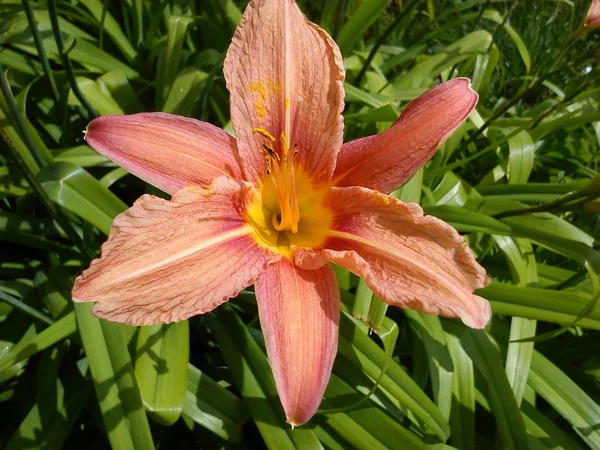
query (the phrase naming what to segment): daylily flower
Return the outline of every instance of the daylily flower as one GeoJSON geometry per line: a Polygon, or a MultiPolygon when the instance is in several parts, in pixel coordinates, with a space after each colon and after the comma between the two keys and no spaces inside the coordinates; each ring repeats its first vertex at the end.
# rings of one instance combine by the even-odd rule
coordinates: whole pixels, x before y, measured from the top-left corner
{"type": "Polygon", "coordinates": [[[177,321],[212,310],[254,283],[259,317],[278,392],[289,424],[302,425],[315,413],[328,383],[337,349],[340,297],[330,261],[364,278],[375,294],[388,304],[461,319],[470,327],[483,328],[492,315],[487,301],[472,292],[489,281],[463,239],[450,225],[424,214],[418,204],[404,203],[387,194],[400,185],[431,157],[438,146],[463,122],[478,101],[466,78],[454,79],[426,92],[408,105],[397,122],[387,132],[342,144],[343,124],[344,72],[340,50],[326,32],[306,19],[293,0],[253,0],[247,7],[227,54],[224,71],[231,98],[231,116],[236,139],[211,124],[167,114],[155,113],[99,117],[90,123],[85,137],[89,145],[124,168],[173,196],[169,201],[146,194],[115,219],[108,241],[103,245],[101,254],[75,282],[73,301],[97,302],[92,312],[104,319],[138,325],[177,321]]]}
{"type": "Polygon", "coordinates": [[[587,12],[583,19],[578,28],[573,35],[573,39],[576,39],[589,32],[600,27],[600,0],[592,0],[587,12]]]}

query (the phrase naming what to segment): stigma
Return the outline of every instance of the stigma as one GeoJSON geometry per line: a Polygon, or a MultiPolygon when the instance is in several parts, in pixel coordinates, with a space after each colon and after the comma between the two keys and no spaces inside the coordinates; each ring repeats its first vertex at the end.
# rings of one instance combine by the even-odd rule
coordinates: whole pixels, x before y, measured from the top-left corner
{"type": "Polygon", "coordinates": [[[294,170],[294,160],[299,152],[294,148],[290,150],[288,137],[285,132],[281,132],[278,140],[267,130],[260,128],[253,128],[253,132],[260,135],[265,138],[265,141],[261,146],[264,152],[265,168],[265,172],[268,180],[274,185],[277,195],[279,206],[279,211],[273,211],[271,219],[273,228],[278,231],[289,231],[295,235],[298,231],[298,225],[300,218],[296,188],[296,184],[294,170]]]}

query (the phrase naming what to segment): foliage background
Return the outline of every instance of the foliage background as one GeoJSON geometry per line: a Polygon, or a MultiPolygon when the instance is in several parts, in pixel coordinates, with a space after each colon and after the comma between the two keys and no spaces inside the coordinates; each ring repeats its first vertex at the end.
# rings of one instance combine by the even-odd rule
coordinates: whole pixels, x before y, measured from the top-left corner
{"type": "Polygon", "coordinates": [[[487,331],[473,331],[454,321],[387,307],[348,272],[338,271],[343,297],[340,350],[322,410],[308,425],[292,430],[286,426],[264,351],[251,289],[214,312],[178,324],[136,328],[101,321],[90,315],[90,305],[72,305],[70,295],[73,278],[88,264],[106,238],[113,217],[145,191],[162,195],[94,152],[83,143],[82,131],[94,115],[163,111],[195,117],[231,130],[222,70],[224,54],[246,2],[234,0],[174,1],[132,0],[3,0],[0,4],[0,323],[0,445],[4,448],[318,448],[600,448],[600,334],[598,222],[600,184],[597,173],[600,126],[598,70],[600,31],[569,41],[589,5],[583,1],[555,0],[362,0],[298,1],[308,17],[330,31],[342,49],[346,67],[346,138],[351,139],[386,130],[410,100],[440,81],[468,75],[481,98],[477,110],[422,171],[393,195],[422,204],[427,212],[448,221],[465,235],[494,282],[479,293],[491,301],[495,316],[487,331]]]}

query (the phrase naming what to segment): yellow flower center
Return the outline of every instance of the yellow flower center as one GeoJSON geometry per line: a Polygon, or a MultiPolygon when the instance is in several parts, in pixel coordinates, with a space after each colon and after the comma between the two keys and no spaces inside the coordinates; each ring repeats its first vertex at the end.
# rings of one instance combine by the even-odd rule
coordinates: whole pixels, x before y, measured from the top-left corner
{"type": "Polygon", "coordinates": [[[267,130],[255,128],[254,132],[264,136],[266,143],[262,146],[265,153],[265,176],[261,182],[260,195],[247,209],[247,219],[256,231],[258,244],[271,247],[290,259],[292,245],[311,248],[318,248],[325,239],[331,220],[331,212],[322,205],[323,191],[314,187],[308,177],[294,163],[298,152],[297,148],[290,149],[284,132],[277,141],[267,130]]]}

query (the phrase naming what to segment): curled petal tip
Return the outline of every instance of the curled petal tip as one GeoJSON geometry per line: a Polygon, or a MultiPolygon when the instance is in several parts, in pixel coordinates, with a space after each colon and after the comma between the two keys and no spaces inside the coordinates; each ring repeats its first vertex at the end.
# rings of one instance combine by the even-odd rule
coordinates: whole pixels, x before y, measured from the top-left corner
{"type": "Polygon", "coordinates": [[[473,297],[474,307],[474,311],[470,312],[470,314],[462,316],[461,319],[464,324],[471,328],[478,329],[483,329],[489,322],[491,320],[492,314],[491,306],[487,300],[481,297],[474,295],[473,297]]]}

